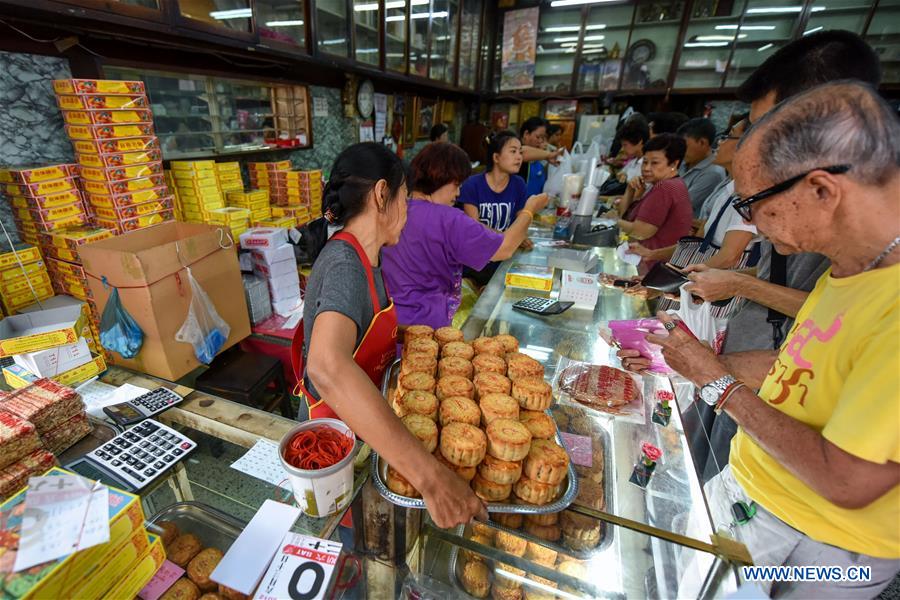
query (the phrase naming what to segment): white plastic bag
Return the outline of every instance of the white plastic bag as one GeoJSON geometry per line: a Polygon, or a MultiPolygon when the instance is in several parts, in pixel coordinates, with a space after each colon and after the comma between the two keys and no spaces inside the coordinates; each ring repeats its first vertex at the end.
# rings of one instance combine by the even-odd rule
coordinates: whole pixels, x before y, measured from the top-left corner
{"type": "Polygon", "coordinates": [[[713,317],[712,312],[712,306],[708,301],[701,304],[695,304],[691,293],[685,289],[686,284],[680,288],[680,300],[679,307],[676,313],[681,320],[687,326],[697,339],[709,345],[716,354],[720,354],[724,342],[727,323],[727,319],[713,317]]]}
{"type": "Polygon", "coordinates": [[[549,175],[543,190],[549,196],[553,196],[557,197],[561,196],[563,189],[563,179],[565,175],[572,173],[572,158],[568,151],[564,151],[560,158],[559,165],[549,175]]]}
{"type": "Polygon", "coordinates": [[[185,267],[192,294],[187,317],[183,324],[175,336],[176,341],[192,344],[196,357],[202,364],[210,364],[226,341],[230,333],[230,326],[219,316],[212,301],[193,276],[190,267],[185,267]]]}

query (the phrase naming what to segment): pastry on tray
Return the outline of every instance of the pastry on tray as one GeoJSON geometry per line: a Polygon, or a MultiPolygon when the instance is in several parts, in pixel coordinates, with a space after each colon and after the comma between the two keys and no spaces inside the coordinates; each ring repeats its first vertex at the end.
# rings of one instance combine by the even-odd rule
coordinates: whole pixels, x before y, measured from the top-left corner
{"type": "Polygon", "coordinates": [[[181,577],[159,597],[159,600],[198,600],[201,594],[200,590],[191,580],[186,577],[181,577]]]}
{"type": "Polygon", "coordinates": [[[429,418],[418,414],[409,414],[402,418],[402,422],[411,433],[421,441],[427,452],[432,453],[438,445],[438,431],[435,422],[429,418]]]}
{"type": "Polygon", "coordinates": [[[511,394],[518,402],[523,409],[539,411],[546,410],[551,406],[553,398],[551,386],[541,378],[520,378],[512,382],[512,390],[511,394]]]}
{"type": "Polygon", "coordinates": [[[487,446],[487,440],[484,432],[475,426],[464,423],[453,422],[442,428],[440,439],[440,447],[442,455],[450,462],[458,466],[469,467],[476,467],[484,457],[487,446]]]}
{"type": "Polygon", "coordinates": [[[413,340],[422,338],[431,340],[434,336],[434,329],[427,325],[412,325],[406,328],[404,336],[404,344],[408,344],[413,340]]]}
{"type": "Polygon", "coordinates": [[[518,421],[510,419],[496,419],[487,426],[485,432],[487,436],[487,452],[496,458],[508,461],[518,461],[526,458],[531,446],[531,435],[527,428],[518,421]]]}
{"type": "Polygon", "coordinates": [[[430,338],[420,337],[404,343],[403,354],[404,357],[410,354],[417,353],[425,353],[437,358],[439,351],[439,346],[437,342],[430,338]]]}
{"type": "Polygon", "coordinates": [[[181,567],[185,567],[200,551],[202,547],[200,540],[194,535],[189,533],[185,533],[176,538],[169,546],[167,552],[167,556],[170,561],[181,567]]]}
{"type": "Polygon", "coordinates": [[[471,345],[463,341],[456,342],[450,342],[444,345],[441,349],[441,358],[452,357],[456,357],[468,360],[472,360],[475,355],[475,351],[471,345]]]}
{"type": "Polygon", "coordinates": [[[458,329],[451,327],[441,327],[434,331],[434,338],[438,343],[441,348],[448,343],[453,342],[460,342],[464,341],[463,333],[458,329]]]}
{"type": "Polygon", "coordinates": [[[535,542],[528,541],[524,557],[533,562],[544,566],[551,567],[555,565],[558,556],[558,552],[535,542]]]}
{"type": "Polygon", "coordinates": [[[510,380],[506,377],[496,373],[485,372],[475,375],[473,382],[475,391],[479,397],[493,393],[510,394],[511,386],[510,380]]]}
{"type": "Polygon", "coordinates": [[[573,502],[578,505],[600,511],[605,510],[605,497],[603,488],[601,483],[589,478],[579,478],[579,491],[576,500],[573,502]]]}
{"type": "Polygon", "coordinates": [[[527,533],[539,539],[550,542],[557,542],[561,539],[562,535],[560,526],[558,524],[548,525],[537,525],[533,523],[525,522],[523,530],[527,533]]]}
{"type": "Polygon", "coordinates": [[[432,376],[436,373],[437,361],[436,357],[428,353],[422,352],[414,352],[408,354],[401,360],[400,375],[402,376],[409,373],[418,372],[426,373],[432,376]]]}
{"type": "Polygon", "coordinates": [[[558,445],[553,441],[544,439],[532,440],[531,447],[523,465],[523,472],[528,478],[541,483],[552,485],[556,485],[562,482],[568,471],[569,457],[565,449],[558,445]]]}
{"type": "Polygon", "coordinates": [[[542,411],[523,410],[519,410],[519,420],[529,429],[534,439],[551,439],[555,437],[556,433],[556,426],[553,420],[549,415],[542,411]]]}
{"type": "MultiPolygon", "coordinates": [[[[493,536],[489,536],[479,533],[473,533],[469,539],[473,542],[490,547],[493,545],[493,536]]],[[[484,562],[484,556],[476,552],[467,550],[462,550],[461,554],[464,559],[468,560],[484,562]]]]}
{"type": "Polygon", "coordinates": [[[462,584],[466,592],[476,598],[486,598],[491,588],[489,573],[489,569],[483,561],[468,560],[463,567],[462,580],[462,584]]]}
{"type": "Polygon", "coordinates": [[[460,376],[469,379],[473,376],[473,363],[461,357],[449,356],[441,359],[438,363],[438,376],[442,378],[446,376],[460,376]]]}
{"type": "Polygon", "coordinates": [[[505,394],[493,393],[481,397],[479,401],[479,406],[482,413],[482,423],[486,426],[498,418],[517,420],[519,419],[519,405],[515,399],[505,394]]]}
{"type": "Polygon", "coordinates": [[[511,485],[519,479],[522,473],[522,464],[518,461],[505,461],[494,457],[490,455],[486,455],[481,463],[478,467],[478,472],[481,477],[489,481],[499,484],[511,485]]]}
{"type": "Polygon", "coordinates": [[[560,487],[557,485],[545,484],[531,479],[523,475],[514,486],[514,492],[517,497],[531,504],[540,505],[544,505],[553,501],[558,496],[560,487]]]}
{"type": "Polygon", "coordinates": [[[443,399],[440,403],[439,414],[440,425],[443,427],[452,422],[461,422],[476,426],[480,425],[482,416],[481,408],[474,401],[467,397],[463,396],[452,396],[443,399]]]}
{"type": "Polygon", "coordinates": [[[427,373],[414,372],[399,376],[398,392],[401,398],[407,392],[415,390],[433,393],[435,390],[435,378],[427,373]]]}
{"type": "Polygon", "coordinates": [[[476,354],[492,354],[502,358],[504,357],[505,353],[502,343],[490,337],[480,337],[471,342],[476,354]]]}
{"type": "Polygon", "coordinates": [[[602,522],[596,519],[567,510],[562,515],[560,520],[563,542],[569,547],[577,551],[583,551],[592,549],[599,545],[602,531],[602,522]]]}
{"type": "Polygon", "coordinates": [[[525,515],[525,521],[540,526],[557,524],[559,520],[560,512],[552,512],[554,513],[538,514],[529,514],[525,515]]]}
{"type": "Polygon", "coordinates": [[[639,397],[637,386],[631,375],[625,371],[607,366],[595,365],[573,365],[566,368],[559,376],[559,386],[562,391],[570,395],[574,400],[594,408],[616,408],[630,403],[639,397]]]}
{"type": "Polygon", "coordinates": [[[420,497],[419,492],[398,472],[392,467],[388,466],[386,483],[388,488],[393,492],[402,496],[416,498],[420,497]]]}
{"type": "Polygon", "coordinates": [[[509,529],[517,529],[521,527],[523,523],[523,515],[520,513],[489,513],[489,518],[496,523],[509,529]]]}
{"type": "Polygon", "coordinates": [[[471,524],[473,535],[479,535],[487,538],[491,541],[487,545],[493,545],[493,541],[496,536],[497,530],[486,524],[477,521],[471,524]]]}
{"type": "Polygon", "coordinates": [[[472,364],[476,375],[483,372],[491,372],[506,376],[507,366],[505,360],[492,354],[477,354],[472,360],[472,364]]]}
{"type": "Polygon", "coordinates": [[[456,396],[463,396],[472,399],[475,397],[475,388],[473,382],[464,377],[451,375],[443,377],[437,382],[436,389],[436,394],[439,400],[443,401],[446,398],[456,396]]]}
{"type": "Polygon", "coordinates": [[[452,463],[445,458],[438,448],[433,454],[438,461],[449,469],[462,479],[468,483],[474,478],[477,472],[477,468],[473,466],[459,466],[452,463]]]}
{"type": "Polygon", "coordinates": [[[540,362],[529,356],[521,353],[509,353],[506,355],[507,367],[507,376],[514,379],[533,377],[543,378],[544,374],[544,369],[540,362]]]}
{"type": "Polygon", "coordinates": [[[202,593],[210,593],[217,589],[217,584],[210,580],[210,575],[222,559],[223,555],[222,551],[216,548],[209,547],[202,550],[188,563],[186,571],[189,578],[199,589],[202,593]]]}
{"type": "Polygon", "coordinates": [[[519,347],[519,343],[517,339],[513,336],[509,334],[499,334],[501,335],[494,336],[493,339],[499,342],[502,346],[505,353],[518,352],[519,347]]]}
{"type": "Polygon", "coordinates": [[[438,401],[435,395],[429,392],[417,390],[413,390],[404,394],[400,401],[400,406],[404,415],[417,414],[425,416],[436,422],[438,415],[438,401]]]}
{"type": "Polygon", "coordinates": [[[495,538],[495,547],[515,556],[520,557],[525,555],[527,548],[527,540],[517,535],[503,531],[497,531],[495,538]]]}
{"type": "Polygon", "coordinates": [[[501,502],[508,498],[511,492],[512,484],[501,484],[490,481],[477,474],[477,472],[471,483],[472,489],[478,497],[487,502],[501,502]]]}

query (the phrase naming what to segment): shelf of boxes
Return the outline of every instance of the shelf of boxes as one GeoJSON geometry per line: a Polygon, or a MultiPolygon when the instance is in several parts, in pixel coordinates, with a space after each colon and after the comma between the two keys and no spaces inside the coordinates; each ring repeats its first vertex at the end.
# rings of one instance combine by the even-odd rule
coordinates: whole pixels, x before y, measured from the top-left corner
{"type": "Polygon", "coordinates": [[[6,315],[13,315],[20,309],[36,302],[52,297],[54,292],[51,280],[44,261],[37,246],[25,243],[17,243],[12,247],[6,246],[0,249],[0,302],[6,315]]]}
{"type": "Polygon", "coordinates": [[[215,161],[211,160],[197,160],[195,161],[174,161],[170,163],[172,177],[175,183],[182,219],[187,222],[200,223],[210,223],[210,211],[226,208],[225,199],[220,186],[215,161]]]}
{"type": "Polygon", "coordinates": [[[260,227],[259,223],[264,222],[271,219],[271,209],[268,189],[264,190],[236,191],[226,193],[228,206],[248,209],[250,212],[252,227],[260,227]]]}
{"type": "Polygon", "coordinates": [[[160,145],[153,128],[153,116],[143,83],[138,81],[65,79],[52,82],[58,105],[62,112],[66,130],[72,142],[88,210],[95,224],[116,233],[125,233],[173,219],[175,203],[164,178],[160,145]]]}
{"type": "Polygon", "coordinates": [[[0,169],[0,189],[9,202],[20,239],[32,245],[37,245],[38,232],[52,231],[87,224],[88,217],[79,184],[77,165],[67,163],[34,167],[21,167],[0,169]]]}

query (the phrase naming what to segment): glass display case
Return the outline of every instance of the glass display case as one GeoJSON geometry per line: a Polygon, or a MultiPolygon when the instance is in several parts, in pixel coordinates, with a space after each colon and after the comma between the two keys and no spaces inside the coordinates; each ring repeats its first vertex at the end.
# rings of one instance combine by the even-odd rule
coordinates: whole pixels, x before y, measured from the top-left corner
{"type": "Polygon", "coordinates": [[[347,13],[347,2],[343,0],[316,0],[315,4],[316,16],[316,48],[321,52],[338,56],[349,57],[349,21],[347,13]]]}
{"type": "Polygon", "coordinates": [[[696,88],[717,88],[721,86],[731,52],[737,42],[749,41],[755,36],[756,30],[740,31],[738,27],[745,0],[733,0],[726,2],[699,0],[692,5],[692,13],[683,39],[680,57],[673,85],[675,89],[696,88]]]}
{"type": "MultiPolygon", "coordinates": [[[[567,92],[571,87],[572,75],[574,68],[576,52],[582,27],[581,7],[544,9],[540,13],[535,66],[534,90],[544,92],[567,92]]],[[[585,43],[592,43],[590,38],[602,39],[604,35],[591,32],[591,36],[586,36],[585,43]]]]}
{"type": "Polygon", "coordinates": [[[380,37],[379,16],[379,2],[368,0],[353,0],[354,39],[354,53],[356,61],[374,65],[380,65],[379,42],[380,37]]]}
{"type": "Polygon", "coordinates": [[[625,53],[623,68],[622,89],[630,90],[663,89],[667,87],[669,72],[677,44],[684,4],[681,0],[660,3],[644,1],[637,4],[629,45],[625,53]]]}
{"type": "MultiPolygon", "coordinates": [[[[396,1],[385,3],[385,66],[389,70],[405,73],[407,68],[407,62],[406,45],[408,29],[408,13],[407,2],[404,0],[396,1]]],[[[421,0],[412,0],[416,2],[421,3],[421,0]]]]}
{"type": "Polygon", "coordinates": [[[429,59],[428,42],[429,23],[431,16],[430,0],[410,0],[410,39],[409,74],[421,77],[427,77],[429,71],[428,66],[429,59]]]}
{"type": "Polygon", "coordinates": [[[900,0],[881,0],[874,13],[865,36],[866,41],[871,45],[879,56],[882,66],[882,83],[900,83],[900,0]]]}
{"type": "Polygon", "coordinates": [[[872,5],[871,0],[823,0],[815,2],[811,9],[802,34],[806,35],[822,30],[847,30],[860,35],[864,33],[867,18],[872,5]]]}
{"type": "Polygon", "coordinates": [[[289,86],[253,81],[134,69],[110,66],[105,69],[106,77],[144,81],[150,99],[155,129],[160,141],[164,159],[178,159],[263,150],[274,147],[277,139],[292,140],[291,147],[308,147],[311,143],[308,94],[305,86],[289,86]]]}
{"type": "Polygon", "coordinates": [[[256,22],[261,44],[277,43],[305,50],[306,42],[306,32],[304,0],[255,0],[256,22]]]}
{"type": "Polygon", "coordinates": [[[585,26],[584,39],[581,45],[581,63],[579,70],[577,85],[578,91],[611,91],[619,88],[625,51],[628,45],[628,39],[635,7],[633,3],[591,7],[585,26]]]}
{"type": "Polygon", "coordinates": [[[462,8],[459,47],[459,75],[458,86],[467,89],[474,89],[476,84],[477,70],[480,51],[481,17],[482,4],[473,0],[464,0],[462,8]]]}
{"type": "Polygon", "coordinates": [[[747,0],[741,21],[737,24],[731,22],[717,25],[721,27],[738,25],[736,29],[725,29],[721,31],[734,31],[747,37],[737,39],[732,57],[726,73],[725,87],[737,87],[746,79],[749,74],[773,53],[792,40],[803,5],[802,0],[747,0]]]}
{"type": "Polygon", "coordinates": [[[250,33],[253,29],[253,16],[250,0],[178,0],[178,5],[181,16],[200,25],[217,29],[230,33],[250,33]]]}
{"type": "Polygon", "coordinates": [[[431,47],[430,52],[429,75],[431,79],[453,84],[456,62],[456,55],[457,30],[459,15],[459,4],[457,0],[433,0],[432,4],[431,27],[431,47]]]}

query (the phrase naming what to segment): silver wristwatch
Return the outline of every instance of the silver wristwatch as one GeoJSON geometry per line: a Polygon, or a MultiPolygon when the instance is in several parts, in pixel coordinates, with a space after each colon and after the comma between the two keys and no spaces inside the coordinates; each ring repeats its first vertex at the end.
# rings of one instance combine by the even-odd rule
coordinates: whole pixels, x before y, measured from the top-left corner
{"type": "Polygon", "coordinates": [[[699,393],[702,400],[710,406],[715,406],[727,389],[737,381],[732,375],[728,374],[713,381],[701,387],[699,393]]]}

